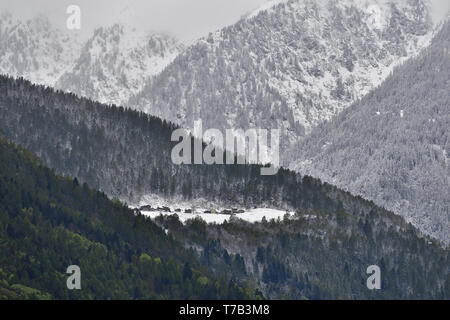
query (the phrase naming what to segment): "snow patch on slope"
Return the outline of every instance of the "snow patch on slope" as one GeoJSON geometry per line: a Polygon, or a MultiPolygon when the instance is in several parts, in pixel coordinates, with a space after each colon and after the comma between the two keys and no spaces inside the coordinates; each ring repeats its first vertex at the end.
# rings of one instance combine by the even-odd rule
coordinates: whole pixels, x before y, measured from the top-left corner
{"type": "Polygon", "coordinates": [[[241,219],[250,223],[261,222],[264,218],[269,221],[272,220],[283,219],[286,214],[291,217],[294,217],[294,212],[288,210],[271,208],[240,208],[238,205],[237,209],[245,212],[233,214],[226,214],[220,213],[226,210],[232,211],[235,206],[220,204],[199,198],[187,201],[179,197],[167,199],[157,195],[146,195],[137,203],[130,206],[132,208],[139,208],[150,205],[153,211],[144,210],[140,211],[143,215],[153,219],[161,215],[172,215],[176,214],[183,223],[191,219],[200,218],[207,223],[212,223],[221,224],[232,219],[241,219]],[[163,210],[164,207],[169,208],[170,212],[163,210]],[[185,213],[186,209],[192,211],[191,213],[185,213]],[[218,212],[216,213],[205,213],[205,211],[210,212],[218,212]]]}
{"type": "MultiPolygon", "coordinates": [[[[199,218],[209,224],[222,224],[227,221],[234,219],[240,219],[252,223],[261,222],[264,218],[268,221],[272,220],[282,220],[286,214],[286,211],[274,209],[266,208],[255,208],[249,210],[245,212],[234,215],[202,213],[201,211],[192,213],[185,213],[184,210],[182,212],[146,211],[140,212],[145,216],[154,219],[161,215],[165,216],[172,215],[176,214],[181,222],[185,223],[189,220],[199,218]]],[[[295,213],[288,213],[288,217],[293,217],[295,213]]]]}

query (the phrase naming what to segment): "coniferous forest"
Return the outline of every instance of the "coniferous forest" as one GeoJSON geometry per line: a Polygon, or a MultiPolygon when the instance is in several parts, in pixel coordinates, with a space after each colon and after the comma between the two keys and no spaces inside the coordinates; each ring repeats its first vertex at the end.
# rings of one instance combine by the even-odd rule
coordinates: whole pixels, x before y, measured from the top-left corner
{"type": "Polygon", "coordinates": [[[47,168],[31,153],[0,138],[0,299],[234,299],[261,298],[260,294],[249,288],[215,276],[199,263],[198,259],[152,222],[141,216],[134,216],[133,212],[118,201],[110,201],[105,194],[91,189],[77,180],[56,176],[53,171],[47,168]],[[79,265],[82,271],[82,290],[68,290],[66,284],[67,277],[66,270],[69,265],[79,265]]]}
{"type": "MultiPolygon", "coordinates": [[[[216,296],[179,289],[184,285],[177,276],[189,261],[190,268],[207,271],[223,280],[225,286],[231,281],[243,286],[247,297],[257,293],[269,298],[293,298],[297,299],[336,298],[360,299],[369,298],[447,298],[449,291],[449,274],[448,251],[437,242],[423,235],[400,217],[368,201],[313,178],[282,169],[274,176],[260,176],[260,166],[198,166],[194,165],[174,166],[170,160],[170,135],[175,126],[144,114],[114,106],[107,106],[32,84],[24,80],[2,77],[0,82],[1,98],[0,102],[2,130],[6,137],[28,148],[42,158],[45,165],[68,177],[65,185],[80,198],[84,194],[89,204],[79,201],[61,206],[58,201],[67,200],[67,196],[57,197],[66,189],[43,184],[44,192],[35,186],[16,193],[21,200],[12,201],[10,211],[11,216],[31,222],[46,225],[45,236],[69,228],[68,238],[75,237],[81,244],[74,254],[62,247],[67,265],[77,259],[90,259],[80,249],[89,252],[90,244],[98,242],[114,249],[105,261],[116,261],[120,268],[108,266],[109,270],[128,270],[128,276],[137,279],[158,266],[155,261],[167,263],[178,257],[178,262],[173,262],[173,279],[165,281],[160,296],[149,296],[152,291],[136,289],[133,285],[145,286],[146,282],[136,280],[124,281],[129,287],[107,292],[115,297],[131,298],[174,297],[217,297],[228,292],[219,290],[216,296]],[[189,199],[200,197],[219,202],[240,204],[244,206],[269,205],[288,208],[297,212],[296,218],[251,225],[238,220],[221,226],[207,226],[203,223],[193,223],[182,226],[177,220],[159,221],[159,225],[170,231],[170,241],[166,239],[161,228],[139,216],[133,217],[130,211],[118,203],[114,205],[106,199],[106,195],[129,201],[146,193],[157,193],[169,198],[176,195],[189,199]],[[385,290],[370,293],[365,286],[366,267],[378,263],[383,269],[385,290]],[[108,203],[123,215],[117,217],[112,209],[99,210],[97,203],[100,194],[102,203],[108,203]],[[37,195],[38,207],[27,214],[29,207],[29,193],[37,195]],[[82,190],[89,194],[87,185],[102,190],[88,197],[82,190]],[[48,218],[47,224],[33,216],[35,211],[48,218]],[[139,270],[142,260],[149,263],[148,269],[139,270]],[[170,281],[175,281],[177,290],[171,291],[170,281]],[[176,254],[188,250],[192,255],[176,254]],[[148,236],[158,242],[146,241],[148,236]],[[68,212],[67,218],[60,212],[68,212]]],[[[38,287],[42,273],[28,270],[39,265],[15,263],[17,269],[4,274],[8,285],[22,284],[38,288],[58,298],[65,298],[47,286],[56,283],[61,274],[53,273],[53,280],[38,287]]],[[[31,237],[9,220],[4,225],[6,240],[16,235],[24,238],[31,237]]],[[[96,293],[85,297],[98,298],[111,297],[96,286],[104,286],[95,270],[92,275],[96,293]]],[[[103,265],[96,260],[101,255],[95,254],[87,264],[91,267],[103,265]]],[[[32,259],[27,251],[14,258],[32,259]]],[[[199,273],[196,282],[205,283],[205,278],[199,273]]],[[[7,178],[15,171],[6,168],[7,178]]],[[[157,286],[157,279],[147,282],[157,286]]],[[[42,263],[41,257],[33,260],[42,263]]]]}

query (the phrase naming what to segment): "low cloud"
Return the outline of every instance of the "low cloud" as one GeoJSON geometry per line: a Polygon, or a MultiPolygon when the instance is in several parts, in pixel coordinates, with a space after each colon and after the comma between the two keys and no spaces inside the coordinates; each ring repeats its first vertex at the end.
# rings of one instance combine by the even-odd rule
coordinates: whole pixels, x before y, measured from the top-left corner
{"type": "MultiPolygon", "coordinates": [[[[3,1],[0,5],[0,11],[5,9],[22,18],[29,18],[37,14],[45,14],[56,25],[61,28],[65,28],[66,16],[66,8],[73,4],[80,6],[82,10],[82,35],[89,36],[96,27],[110,25],[115,22],[120,21],[130,23],[144,30],[170,33],[188,42],[228,25],[235,23],[244,15],[256,9],[268,0],[113,0],[32,0],[16,0],[14,1],[3,1]]],[[[432,13],[435,21],[442,19],[450,9],[450,0],[432,0],[432,13]]]]}

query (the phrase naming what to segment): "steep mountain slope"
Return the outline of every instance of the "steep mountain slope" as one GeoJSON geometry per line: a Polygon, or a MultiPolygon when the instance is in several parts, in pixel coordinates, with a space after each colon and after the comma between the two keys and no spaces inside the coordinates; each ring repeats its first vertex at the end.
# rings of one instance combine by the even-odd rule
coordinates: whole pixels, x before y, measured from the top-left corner
{"type": "Polygon", "coordinates": [[[318,127],[303,143],[296,154],[301,160],[292,167],[303,173],[310,174],[348,190],[402,215],[420,229],[447,243],[450,243],[450,171],[449,164],[450,142],[450,72],[450,22],[447,22],[428,48],[419,57],[404,64],[376,90],[344,112],[331,122],[318,127]]]}
{"type": "Polygon", "coordinates": [[[365,1],[329,1],[291,0],[244,19],[234,25],[212,34],[190,47],[156,78],[151,80],[141,93],[131,99],[128,106],[162,117],[191,128],[195,120],[202,119],[206,127],[223,129],[232,128],[278,128],[283,130],[284,138],[281,143],[285,149],[316,125],[336,114],[367,93],[389,75],[394,65],[416,53],[427,44],[432,28],[426,3],[421,0],[406,0],[390,2],[365,1]]]}
{"type": "Polygon", "coordinates": [[[5,12],[0,14],[0,73],[18,77],[24,77],[35,83],[54,86],[57,80],[74,62],[80,49],[80,45],[77,38],[53,28],[47,18],[43,16],[39,16],[27,21],[20,21],[14,18],[11,14],[5,12]]]}
{"type": "Polygon", "coordinates": [[[196,250],[202,262],[219,274],[238,281],[245,280],[256,284],[267,298],[274,299],[448,299],[450,292],[450,260],[449,250],[443,250],[427,240],[417,238],[411,226],[406,227],[399,216],[386,219],[381,209],[375,208],[367,212],[363,210],[351,215],[345,211],[329,214],[325,212],[317,212],[311,215],[299,210],[294,218],[286,218],[280,221],[264,221],[252,224],[238,220],[222,225],[207,225],[201,221],[196,220],[183,225],[173,217],[157,218],[157,223],[169,230],[169,233],[187,247],[196,250]],[[375,264],[381,268],[381,290],[370,291],[366,288],[367,267],[375,264]]]}
{"type": "Polygon", "coordinates": [[[103,103],[122,105],[134,94],[140,91],[148,78],[159,73],[183,50],[183,46],[174,39],[168,36],[153,34],[141,34],[135,29],[120,24],[116,24],[111,27],[97,29],[92,36],[83,47],[74,67],[65,73],[56,83],[56,87],[68,91],[99,101],[103,103]]]}
{"type": "Polygon", "coordinates": [[[282,169],[276,176],[261,176],[260,166],[236,165],[174,165],[171,159],[172,148],[178,143],[171,141],[171,135],[176,126],[151,116],[122,108],[106,106],[74,95],[55,92],[49,88],[34,85],[25,80],[0,77],[0,130],[6,137],[36,153],[47,165],[62,174],[74,177],[113,197],[135,203],[143,196],[150,194],[159,194],[166,197],[181,195],[187,199],[203,197],[208,200],[237,203],[247,206],[266,203],[275,206],[300,208],[304,209],[334,207],[333,192],[322,188],[320,182],[305,180],[300,176],[282,169]]]}
{"type": "MultiPolygon", "coordinates": [[[[282,225],[279,237],[305,239],[303,256],[305,264],[285,264],[297,255],[301,244],[284,239],[281,243],[288,245],[283,252],[290,258],[281,264],[281,256],[268,257],[264,279],[250,275],[246,277],[254,246],[261,243],[249,227],[244,227],[242,234],[232,232],[232,239],[218,237],[229,251],[228,258],[219,251],[219,256],[212,255],[215,261],[201,259],[218,275],[231,279],[229,274],[222,272],[230,261],[234,261],[236,280],[249,282],[275,297],[285,296],[313,298],[328,297],[352,297],[350,293],[355,292],[359,297],[380,298],[423,296],[431,298],[448,298],[448,253],[401,218],[367,201],[312,178],[282,169],[274,176],[260,176],[260,166],[232,165],[221,166],[195,165],[174,165],[171,160],[171,151],[174,144],[170,142],[173,125],[142,113],[115,107],[109,107],[69,94],[57,93],[51,89],[33,85],[25,80],[16,80],[0,76],[0,129],[9,139],[29,148],[41,157],[46,164],[64,175],[75,177],[82,183],[87,182],[96,188],[125,200],[136,202],[144,195],[157,194],[168,199],[179,195],[187,199],[203,199],[240,207],[264,206],[289,209],[299,213],[292,225],[286,231],[282,225]],[[364,274],[368,263],[388,265],[389,289],[373,295],[366,292],[360,278],[352,278],[357,274],[364,274]],[[316,250],[327,252],[327,264],[341,270],[346,262],[353,267],[346,273],[324,271],[324,260],[319,259],[316,250]],[[294,279],[307,274],[313,290],[299,290],[302,284],[294,279]],[[233,251],[234,241],[241,238],[242,251],[233,251]],[[248,241],[254,244],[247,252],[244,244],[248,241]],[[341,283],[350,283],[359,288],[343,287],[341,283]],[[429,283],[417,280],[427,274],[429,283]],[[265,286],[270,283],[272,289],[267,291],[265,286]],[[285,268],[293,272],[277,272],[285,268]],[[397,274],[402,276],[395,280],[397,274]]],[[[186,237],[180,237],[184,232],[169,225],[169,230],[181,244],[201,249],[206,243],[201,241],[211,234],[202,231],[202,227],[185,232],[186,237]]],[[[224,232],[216,231],[225,237],[230,230],[224,226],[224,232]]],[[[7,173],[15,174],[13,169],[5,169],[7,173]]],[[[204,246],[206,253],[211,251],[210,246],[204,246]]],[[[121,230],[123,224],[119,223],[114,226],[121,230]]],[[[138,226],[141,220],[131,225],[138,226]]]]}
{"type": "Polygon", "coordinates": [[[132,211],[117,202],[110,201],[103,193],[90,190],[87,185],[80,186],[76,179],[67,179],[56,176],[28,151],[15,147],[0,136],[0,299],[190,299],[241,299],[257,297],[231,283],[218,279],[200,265],[198,261],[152,222],[140,216],[134,216],[132,211]],[[67,267],[74,264],[80,267],[82,275],[81,280],[82,290],[69,291],[66,286],[67,267]]]}

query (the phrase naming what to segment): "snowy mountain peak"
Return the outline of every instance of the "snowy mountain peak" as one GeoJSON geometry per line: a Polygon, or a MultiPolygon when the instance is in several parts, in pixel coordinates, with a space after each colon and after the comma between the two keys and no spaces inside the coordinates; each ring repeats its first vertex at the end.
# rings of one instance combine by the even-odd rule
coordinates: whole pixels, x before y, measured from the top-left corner
{"type": "Polygon", "coordinates": [[[2,73],[18,77],[24,77],[36,83],[52,86],[64,71],[71,65],[75,58],[80,46],[76,36],[70,35],[57,29],[52,27],[48,19],[41,15],[25,21],[16,20],[9,12],[2,12],[0,22],[0,69],[2,73]]]}
{"type": "Polygon", "coordinates": [[[149,113],[177,122],[183,126],[190,128],[197,119],[202,119],[205,126],[211,128],[272,128],[281,129],[285,136],[281,142],[283,148],[287,148],[317,125],[331,118],[365,95],[382,82],[397,65],[416,54],[429,43],[432,33],[432,26],[425,0],[405,0],[392,2],[371,0],[363,2],[354,0],[334,1],[291,0],[274,3],[252,15],[199,41],[189,48],[154,80],[149,83],[129,104],[149,113]]]}
{"type": "Polygon", "coordinates": [[[450,23],[446,22],[437,32],[429,47],[416,57],[404,63],[379,87],[329,122],[316,128],[300,145],[295,152],[297,159],[290,168],[315,177],[373,201],[378,205],[401,215],[424,232],[450,244],[450,228],[449,211],[450,199],[448,195],[450,171],[448,155],[450,151],[449,136],[450,119],[449,114],[450,97],[448,87],[448,70],[450,70],[450,23]]]}
{"type": "Polygon", "coordinates": [[[366,22],[375,26],[380,29],[387,27],[389,21],[391,9],[394,7],[401,11],[412,19],[415,19],[414,14],[422,12],[429,13],[431,5],[430,0],[398,0],[394,1],[388,0],[341,0],[337,1],[331,0],[269,0],[244,18],[251,19],[256,17],[260,14],[270,14],[280,9],[284,10],[288,8],[295,8],[298,10],[303,10],[309,8],[313,8],[313,13],[324,15],[331,13],[330,8],[335,7],[344,10],[348,10],[355,9],[366,14],[366,22]]]}
{"type": "Polygon", "coordinates": [[[63,75],[56,84],[58,88],[97,100],[101,102],[120,105],[127,101],[131,95],[141,90],[147,79],[159,73],[183,50],[183,46],[176,40],[166,35],[152,34],[146,34],[138,31],[134,28],[120,24],[115,24],[110,27],[97,29],[82,49],[74,68],[63,75]]]}
{"type": "Polygon", "coordinates": [[[280,4],[284,2],[287,2],[287,0],[267,0],[267,2],[262,5],[252,12],[248,14],[245,18],[250,19],[255,17],[262,12],[263,12],[267,11],[280,4]]]}
{"type": "Polygon", "coordinates": [[[53,27],[47,17],[39,15],[25,21],[15,19],[13,15],[3,11],[0,15],[0,73],[6,74],[16,77],[24,77],[35,83],[54,87],[109,104],[124,104],[131,95],[141,90],[147,79],[161,72],[184,48],[177,40],[167,35],[144,32],[125,24],[117,23],[110,26],[96,29],[93,34],[85,43],[81,44],[76,34],[61,31],[53,27]]]}

